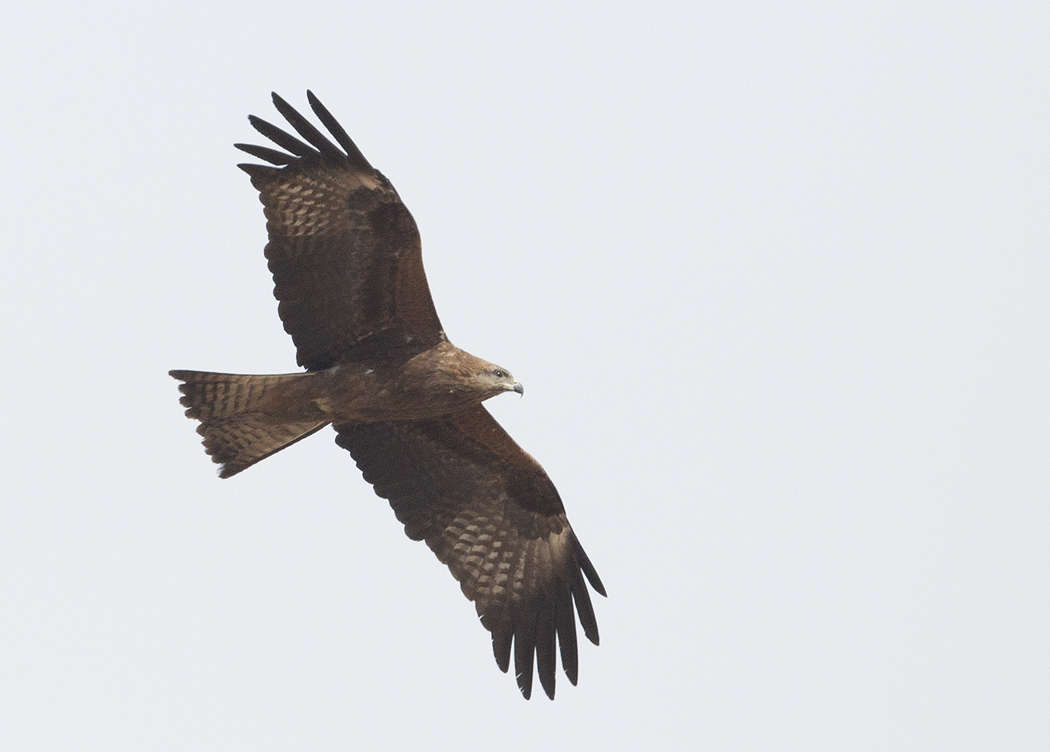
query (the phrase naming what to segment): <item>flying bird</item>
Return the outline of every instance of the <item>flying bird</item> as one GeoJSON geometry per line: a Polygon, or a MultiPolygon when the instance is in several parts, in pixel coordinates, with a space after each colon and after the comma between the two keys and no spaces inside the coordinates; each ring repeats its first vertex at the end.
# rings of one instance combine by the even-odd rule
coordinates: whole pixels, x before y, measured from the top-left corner
{"type": "Polygon", "coordinates": [[[576,685],[578,673],[576,617],[589,641],[599,644],[597,623],[586,583],[604,597],[605,588],[569,523],[557,490],[539,463],[517,445],[481,403],[504,392],[524,393],[509,371],[454,347],[442,329],[425,277],[417,225],[390,182],[369,163],[330,112],[310,91],[309,105],[334,142],[275,93],[272,102],[300,137],[251,115],[254,128],[281,149],[239,143],[234,146],[268,164],[239,164],[259,192],[267,223],[266,259],[274,280],[279,315],[295,346],[301,372],[278,375],[244,375],[173,369],[188,417],[198,420],[205,449],[227,478],[331,424],[339,446],[348,450],[377,495],[387,499],[411,540],[424,540],[457,579],[491,637],[496,664],[507,673],[512,650],[518,687],[526,699],[531,696],[534,661],[544,693],[554,698],[557,652],[569,681],[576,685]]]}

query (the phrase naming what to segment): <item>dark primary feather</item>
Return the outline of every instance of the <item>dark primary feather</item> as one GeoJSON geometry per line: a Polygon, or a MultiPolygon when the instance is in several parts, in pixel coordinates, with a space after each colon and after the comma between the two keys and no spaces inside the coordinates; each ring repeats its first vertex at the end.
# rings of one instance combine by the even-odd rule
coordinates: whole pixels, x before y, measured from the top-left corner
{"type": "Polygon", "coordinates": [[[248,144],[236,143],[235,147],[251,155],[275,165],[282,166],[293,163],[296,158],[292,155],[266,147],[248,144]]]}
{"type": "Polygon", "coordinates": [[[428,288],[422,263],[420,238],[414,221],[390,183],[371,166],[321,102],[310,93],[311,107],[338,143],[338,147],[284,100],[274,94],[275,106],[305,141],[253,115],[249,121],[259,132],[286,151],[239,143],[236,147],[278,167],[248,164],[239,165],[250,175],[264,205],[269,239],[265,252],[274,280],[280,318],[296,345],[298,364],[312,371],[327,368],[341,361],[369,358],[403,360],[446,340],[428,288]]]}
{"type": "Polygon", "coordinates": [[[288,104],[285,100],[274,92],[271,97],[277,109],[300,135],[304,138],[324,157],[338,161],[345,160],[347,155],[342,152],[303,116],[288,104]]]}
{"type": "Polygon", "coordinates": [[[348,160],[360,170],[372,170],[373,168],[354,143],[344,129],[324,105],[309,89],[306,94],[311,107],[322,123],[336,139],[340,146],[346,151],[348,160]]]}
{"type": "Polygon", "coordinates": [[[294,155],[301,157],[312,157],[315,153],[310,146],[265,120],[250,114],[249,119],[250,124],[261,134],[294,155]]]}
{"type": "Polygon", "coordinates": [[[510,438],[481,405],[434,420],[336,426],[338,444],[349,450],[378,495],[387,498],[410,538],[423,539],[461,584],[464,594],[474,602],[483,625],[492,633],[494,655],[501,670],[508,671],[512,646],[519,688],[527,698],[531,694],[534,660],[545,693],[555,696],[556,643],[560,644],[563,667],[571,683],[576,684],[578,667],[574,611],[578,612],[586,637],[596,644],[599,640],[597,624],[584,578],[603,596],[605,589],[568,523],[558,493],[542,468],[510,438]]]}

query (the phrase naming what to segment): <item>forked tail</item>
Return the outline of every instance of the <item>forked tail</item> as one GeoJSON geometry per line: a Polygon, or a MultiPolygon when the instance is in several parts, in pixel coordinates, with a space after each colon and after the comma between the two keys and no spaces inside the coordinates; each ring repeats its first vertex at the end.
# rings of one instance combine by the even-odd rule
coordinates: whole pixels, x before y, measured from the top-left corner
{"type": "Polygon", "coordinates": [[[281,387],[302,378],[307,374],[267,375],[242,375],[180,370],[173,370],[168,373],[180,381],[181,404],[186,407],[186,415],[201,422],[196,431],[202,435],[205,449],[215,462],[221,464],[220,477],[227,478],[323,428],[328,421],[308,420],[283,420],[267,407],[273,404],[273,396],[281,387]]]}

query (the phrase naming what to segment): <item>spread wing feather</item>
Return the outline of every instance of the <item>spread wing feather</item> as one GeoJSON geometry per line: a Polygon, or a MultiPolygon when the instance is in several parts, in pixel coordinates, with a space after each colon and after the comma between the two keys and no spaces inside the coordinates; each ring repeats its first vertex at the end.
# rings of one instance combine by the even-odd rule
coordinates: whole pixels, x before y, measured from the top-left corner
{"type": "Polygon", "coordinates": [[[598,645],[598,629],[584,577],[604,596],[604,587],[569,524],[557,491],[539,464],[524,452],[481,405],[430,421],[336,425],[338,444],[349,451],[379,496],[387,498],[410,538],[425,541],[457,579],[465,595],[474,602],[482,623],[492,634],[494,656],[501,670],[509,669],[512,645],[518,684],[526,698],[531,694],[534,659],[544,691],[554,698],[557,642],[560,647],[562,665],[571,683],[576,684],[578,667],[575,611],[588,639],[598,645]]]}
{"type": "Polygon", "coordinates": [[[254,145],[237,143],[235,147],[271,164],[281,166],[292,164],[295,160],[295,156],[277,150],[266,147],[254,145]]]}
{"type": "Polygon", "coordinates": [[[249,121],[261,134],[286,151],[241,143],[235,146],[272,165],[243,164],[264,205],[269,241],[264,251],[274,280],[281,320],[296,345],[298,364],[312,371],[327,368],[339,362],[363,359],[403,360],[446,340],[431,298],[422,263],[420,238],[415,222],[388,180],[372,168],[330,113],[312,93],[307,92],[312,109],[339,144],[335,144],[279,96],[273,95],[275,106],[304,141],[253,115],[249,121]]]}

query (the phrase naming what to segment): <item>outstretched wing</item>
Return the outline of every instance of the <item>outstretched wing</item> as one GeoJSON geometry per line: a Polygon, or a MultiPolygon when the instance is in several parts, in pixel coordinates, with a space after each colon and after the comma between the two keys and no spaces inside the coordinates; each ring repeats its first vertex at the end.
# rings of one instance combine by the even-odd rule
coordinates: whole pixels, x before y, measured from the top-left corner
{"type": "Polygon", "coordinates": [[[273,103],[304,141],[257,117],[248,118],[255,129],[286,151],[238,143],[236,147],[275,166],[240,164],[260,193],[270,239],[264,251],[274,279],[280,317],[296,345],[298,364],[310,370],[324,369],[344,360],[402,360],[446,340],[431,298],[422,263],[420,238],[415,222],[388,180],[371,166],[330,113],[312,93],[308,92],[309,106],[338,143],[338,147],[275,93],[273,103]]]}
{"type": "Polygon", "coordinates": [[[578,665],[574,604],[586,637],[598,645],[598,628],[583,575],[597,592],[605,596],[604,586],[568,523],[559,494],[539,464],[521,449],[481,405],[429,421],[336,425],[338,444],[349,451],[379,496],[387,498],[411,539],[423,539],[458,580],[466,597],[474,601],[482,623],[492,634],[495,659],[501,670],[507,672],[513,643],[518,686],[527,699],[531,694],[534,658],[542,686],[549,697],[554,698],[556,666],[555,643],[557,638],[565,674],[576,685],[578,665]]]}

